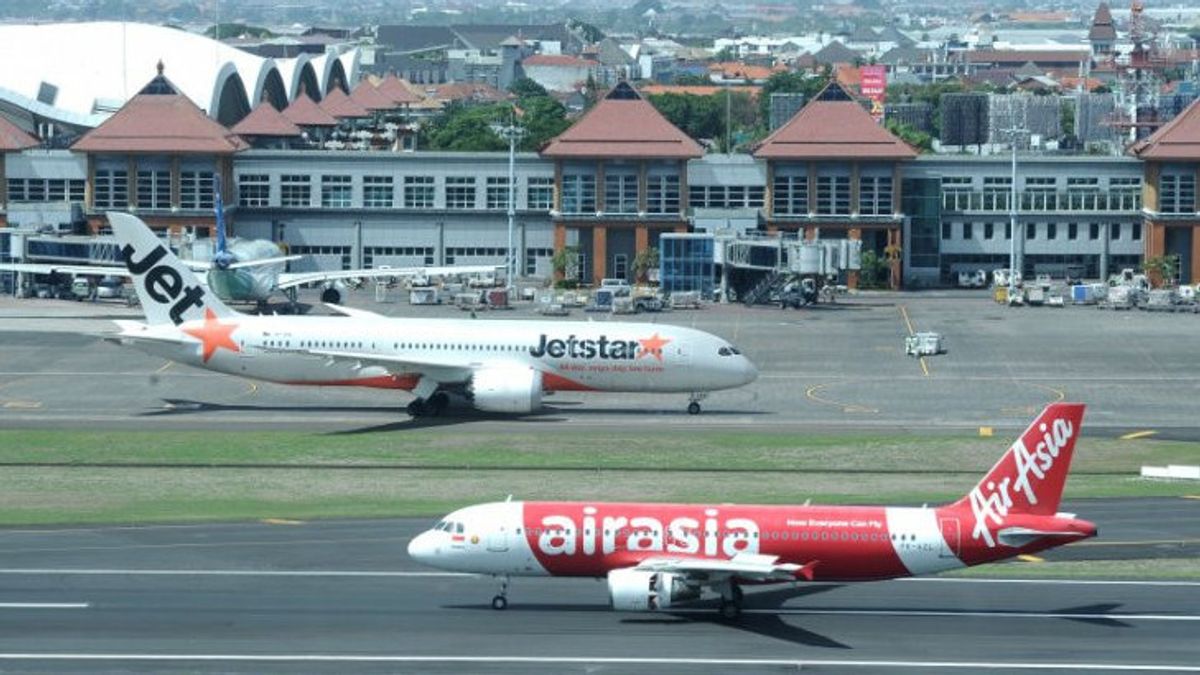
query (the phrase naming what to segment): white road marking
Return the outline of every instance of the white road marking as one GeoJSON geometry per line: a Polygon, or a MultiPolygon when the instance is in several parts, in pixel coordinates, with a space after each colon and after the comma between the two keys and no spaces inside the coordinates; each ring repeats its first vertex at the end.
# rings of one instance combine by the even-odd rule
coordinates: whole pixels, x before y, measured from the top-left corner
{"type": "Polygon", "coordinates": [[[213,570],[159,569],[99,569],[9,568],[0,570],[0,575],[66,575],[89,576],[250,576],[273,577],[415,577],[476,577],[481,575],[466,573],[427,571],[374,571],[334,570],[239,570],[233,569],[213,570]]]}
{"type": "Polygon", "coordinates": [[[0,602],[0,609],[84,609],[89,607],[91,603],[36,603],[0,602]]]}
{"type": "MultiPolygon", "coordinates": [[[[1000,619],[1013,618],[1027,619],[1036,618],[1094,620],[1157,621],[1174,621],[1189,622],[1200,621],[1200,615],[1141,614],[1109,613],[1038,612],[997,610],[989,611],[919,610],[791,609],[768,610],[746,609],[742,613],[776,615],[827,615],[850,616],[915,617],[955,617],[1000,619]]],[[[711,613],[711,610],[684,610],[698,612],[705,611],[711,613]]]]}
{"type": "Polygon", "coordinates": [[[797,668],[812,667],[895,668],[924,669],[1012,669],[1078,671],[1200,672],[1200,666],[1123,663],[1087,663],[964,661],[846,660],[694,658],[579,657],[478,655],[467,656],[292,654],[164,654],[128,653],[0,653],[0,660],[184,662],[350,663],[540,664],[547,665],[640,665],[644,666],[697,665],[736,667],[780,666],[797,668]]]}
{"type": "Polygon", "coordinates": [[[1200,581],[1140,580],[1089,580],[1067,579],[1041,579],[971,578],[933,577],[918,577],[916,578],[901,578],[896,580],[907,582],[964,583],[995,584],[1033,584],[1056,585],[1111,586],[1153,586],[1170,587],[1200,587],[1200,581]]]}

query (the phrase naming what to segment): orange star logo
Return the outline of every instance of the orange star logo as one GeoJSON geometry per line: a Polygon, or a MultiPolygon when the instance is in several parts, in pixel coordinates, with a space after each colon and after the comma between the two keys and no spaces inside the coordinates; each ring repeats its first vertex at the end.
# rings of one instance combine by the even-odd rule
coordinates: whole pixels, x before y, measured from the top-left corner
{"type": "Polygon", "coordinates": [[[652,337],[638,340],[642,348],[636,357],[639,359],[652,354],[659,362],[663,362],[662,351],[663,347],[671,341],[669,338],[663,338],[656,332],[652,337]]]}
{"type": "Polygon", "coordinates": [[[197,326],[182,328],[182,331],[200,340],[203,348],[203,360],[206,364],[218,348],[223,348],[233,352],[239,352],[240,350],[236,342],[232,339],[232,334],[237,328],[236,324],[226,324],[219,322],[211,308],[206,308],[205,318],[203,324],[197,326]]]}

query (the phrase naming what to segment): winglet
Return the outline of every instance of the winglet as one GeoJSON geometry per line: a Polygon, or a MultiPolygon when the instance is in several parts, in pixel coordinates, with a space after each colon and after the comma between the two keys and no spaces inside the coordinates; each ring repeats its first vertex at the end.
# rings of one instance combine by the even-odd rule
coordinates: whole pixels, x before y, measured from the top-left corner
{"type": "Polygon", "coordinates": [[[804,565],[794,573],[798,577],[802,577],[808,581],[813,581],[815,577],[815,568],[820,564],[820,560],[812,560],[804,565]]]}

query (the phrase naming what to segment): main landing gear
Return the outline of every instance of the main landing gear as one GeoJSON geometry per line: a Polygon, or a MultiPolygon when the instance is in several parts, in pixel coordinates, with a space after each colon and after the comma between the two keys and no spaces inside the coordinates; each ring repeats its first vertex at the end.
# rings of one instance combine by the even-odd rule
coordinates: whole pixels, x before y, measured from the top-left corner
{"type": "Polygon", "coordinates": [[[733,581],[729,581],[720,588],[722,597],[718,609],[721,619],[729,621],[739,618],[742,610],[743,600],[743,593],[739,586],[733,581]]]}
{"type": "Polygon", "coordinates": [[[690,396],[689,403],[687,407],[687,411],[689,415],[698,415],[701,411],[700,401],[707,397],[708,392],[693,392],[690,396]]]}
{"type": "Polygon", "coordinates": [[[491,604],[492,608],[498,611],[506,609],[508,604],[507,597],[507,591],[509,583],[509,577],[506,575],[500,577],[501,585],[499,594],[493,597],[491,604]]]}
{"type": "Polygon", "coordinates": [[[443,414],[449,405],[449,396],[444,392],[436,392],[427,399],[417,398],[410,402],[406,409],[409,415],[413,417],[434,416],[439,416],[443,414]]]}

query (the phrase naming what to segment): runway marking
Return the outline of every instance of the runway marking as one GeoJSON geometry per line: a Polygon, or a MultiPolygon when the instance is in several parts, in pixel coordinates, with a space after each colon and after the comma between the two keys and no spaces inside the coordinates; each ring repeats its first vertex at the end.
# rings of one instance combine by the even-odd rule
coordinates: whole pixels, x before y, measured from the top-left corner
{"type": "Polygon", "coordinates": [[[3,408],[7,409],[30,410],[40,409],[43,404],[39,401],[13,400],[3,402],[3,408]]]}
{"type": "Polygon", "coordinates": [[[0,660],[17,661],[73,661],[212,662],[284,663],[291,662],[316,663],[384,663],[417,664],[425,663],[474,664],[609,665],[668,666],[697,665],[735,667],[819,667],[994,670],[998,669],[1076,671],[1200,672],[1200,666],[1184,665],[1080,662],[928,661],[845,659],[755,659],[680,657],[595,657],[573,656],[438,655],[321,654],[178,654],[143,653],[0,653],[0,660]]]}
{"type": "Polygon", "coordinates": [[[161,366],[161,367],[154,371],[155,374],[159,374],[164,372],[172,366],[174,362],[168,361],[161,366]]]}
{"type": "Polygon", "coordinates": [[[823,404],[841,408],[844,413],[879,413],[878,409],[855,404],[848,404],[835,401],[818,396],[816,392],[824,388],[829,385],[823,384],[817,384],[808,388],[805,393],[806,398],[823,404]]]}
{"type": "Polygon", "coordinates": [[[1034,555],[1028,554],[1022,554],[1018,556],[1019,560],[1029,563],[1042,563],[1046,561],[1042,558],[1034,555]]]}
{"type": "Polygon", "coordinates": [[[267,518],[259,521],[264,524],[271,525],[303,525],[305,521],[278,518],[267,518]]]}
{"type": "Polygon", "coordinates": [[[84,609],[90,607],[90,603],[10,603],[0,602],[0,609],[84,609]]]}
{"type": "Polygon", "coordinates": [[[1140,580],[1089,580],[1067,579],[1022,579],[976,578],[931,577],[899,578],[897,581],[910,582],[957,583],[1004,584],[1036,584],[1096,586],[1152,586],[1175,587],[1200,587],[1200,581],[1162,581],[1140,580]]]}
{"type": "Polygon", "coordinates": [[[290,577],[407,578],[467,578],[482,576],[476,574],[448,572],[404,571],[305,570],[237,570],[233,569],[215,570],[152,569],[86,569],[15,568],[11,569],[0,569],[0,575],[29,575],[106,576],[219,576],[242,577],[290,577]]]}
{"type": "MultiPolygon", "coordinates": [[[[742,614],[783,615],[877,616],[884,617],[935,617],[939,618],[954,617],[1001,619],[1029,619],[1033,618],[1099,620],[1149,621],[1178,622],[1200,622],[1200,615],[1108,613],[1046,612],[1018,611],[920,610],[830,609],[784,608],[782,609],[744,609],[742,614]]],[[[681,613],[694,613],[712,612],[705,609],[677,610],[681,613]]]]}
{"type": "Polygon", "coordinates": [[[1157,431],[1153,430],[1142,430],[1144,431],[1130,432],[1119,437],[1120,440],[1134,440],[1149,437],[1157,434],[1157,431]]]}

